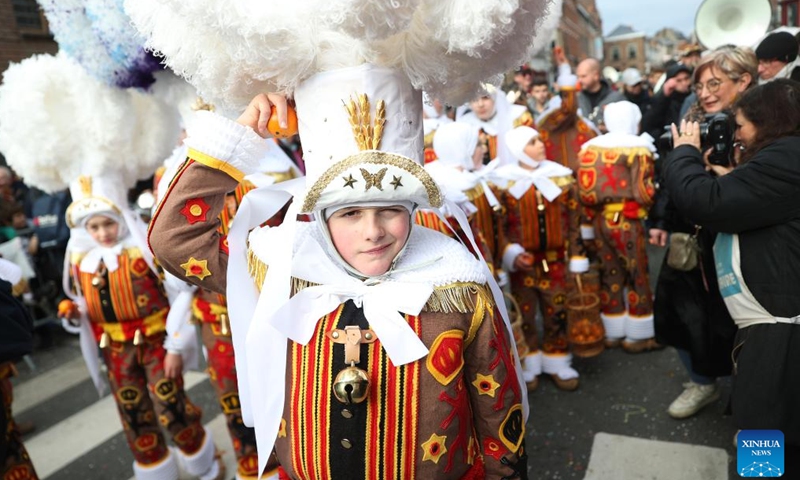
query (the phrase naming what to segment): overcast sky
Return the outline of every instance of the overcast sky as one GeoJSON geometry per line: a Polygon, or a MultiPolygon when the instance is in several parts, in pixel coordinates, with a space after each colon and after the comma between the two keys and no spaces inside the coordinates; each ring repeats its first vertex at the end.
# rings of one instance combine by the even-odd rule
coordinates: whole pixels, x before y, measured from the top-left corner
{"type": "Polygon", "coordinates": [[[673,27],[688,36],[694,28],[694,22],[695,14],[703,0],[596,0],[596,4],[599,10],[603,24],[603,34],[607,34],[621,24],[631,25],[637,30],[641,31],[650,36],[663,27],[673,27]]]}

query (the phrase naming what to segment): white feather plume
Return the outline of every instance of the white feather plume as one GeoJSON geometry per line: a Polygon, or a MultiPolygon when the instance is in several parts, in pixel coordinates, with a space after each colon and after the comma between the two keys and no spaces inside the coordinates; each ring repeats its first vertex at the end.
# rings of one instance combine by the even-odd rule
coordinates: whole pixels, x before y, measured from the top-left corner
{"type": "Polygon", "coordinates": [[[147,38],[147,46],[165,57],[166,64],[194,85],[205,99],[224,107],[241,111],[257,93],[275,91],[290,94],[300,82],[320,71],[367,62],[404,69],[414,85],[452,104],[461,103],[479,91],[480,82],[497,81],[498,75],[519,65],[525,58],[549,0],[298,0],[274,8],[271,2],[256,0],[223,1],[219,0],[125,0],[125,8],[139,31],[147,38]]]}
{"type": "Polygon", "coordinates": [[[47,191],[61,190],[80,175],[118,174],[127,186],[132,186],[137,180],[151,175],[173,148],[178,139],[178,110],[153,96],[131,89],[124,90],[108,86],[92,77],[73,60],[62,54],[56,56],[39,55],[11,65],[4,75],[0,91],[0,150],[14,169],[30,184],[47,191]]]}
{"type": "Polygon", "coordinates": [[[552,0],[548,7],[547,12],[540,24],[527,58],[536,57],[549,47],[559,26],[562,14],[563,6],[563,0],[552,0]]]}
{"type": "Polygon", "coordinates": [[[362,38],[368,41],[380,40],[401,32],[409,27],[415,12],[422,0],[390,0],[366,3],[360,0],[340,0],[336,2],[322,1],[319,7],[323,9],[323,15],[326,10],[332,27],[338,26],[343,32],[355,38],[362,38]]]}

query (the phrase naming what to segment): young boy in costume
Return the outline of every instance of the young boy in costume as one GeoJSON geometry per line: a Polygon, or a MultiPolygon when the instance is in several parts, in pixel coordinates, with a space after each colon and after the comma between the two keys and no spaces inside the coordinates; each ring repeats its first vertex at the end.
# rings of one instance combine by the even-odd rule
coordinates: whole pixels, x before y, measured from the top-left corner
{"type": "Polygon", "coordinates": [[[606,346],[622,346],[627,352],[636,353],[661,348],[654,340],[653,298],[648,279],[648,263],[646,249],[647,237],[642,223],[652,203],[655,190],[653,182],[655,148],[650,137],[637,135],[641,114],[637,106],[626,101],[607,104],[604,116],[608,132],[585,143],[581,149],[578,176],[580,202],[590,212],[597,239],[598,256],[602,266],[601,313],[606,333],[606,346]]]}
{"type": "Polygon", "coordinates": [[[133,469],[137,480],[158,479],[177,479],[179,462],[192,475],[205,480],[224,478],[224,467],[219,460],[210,434],[200,422],[202,413],[188,398],[183,390],[181,349],[185,348],[178,335],[166,335],[166,319],[169,309],[169,301],[148,250],[137,242],[133,230],[140,227],[130,214],[125,213],[125,200],[116,179],[80,177],[79,188],[73,188],[74,201],[68,209],[68,221],[72,228],[85,230],[91,240],[90,246],[82,253],[72,248],[69,271],[76,303],[70,306],[60,306],[63,317],[79,322],[88,322],[93,340],[99,345],[112,392],[116,401],[128,443],[134,458],[133,469]],[[177,448],[174,455],[167,446],[161,427],[166,427],[177,448]]]}
{"type": "Polygon", "coordinates": [[[510,273],[512,293],[519,303],[523,317],[523,327],[529,351],[522,361],[523,375],[530,389],[536,388],[540,371],[551,376],[557,387],[563,390],[575,390],[578,386],[578,374],[571,366],[571,356],[567,339],[566,299],[568,288],[568,272],[581,273],[588,270],[588,262],[583,251],[579,226],[580,216],[573,173],[569,168],[545,159],[545,147],[537,131],[522,125],[505,134],[505,141],[518,163],[501,166],[493,173],[493,179],[502,189],[497,191],[503,210],[497,218],[503,269],[510,273]],[[544,327],[544,336],[540,351],[536,330],[536,310],[541,310],[544,327]]]}
{"type": "MultiPolygon", "coordinates": [[[[286,222],[279,228],[258,228],[249,235],[246,264],[239,259],[244,243],[230,243],[231,261],[219,244],[216,216],[237,177],[256,167],[247,154],[259,143],[271,104],[265,95],[257,96],[236,123],[202,112],[207,127],[188,140],[190,155],[157,213],[150,231],[150,245],[167,268],[210,290],[228,292],[229,308],[247,302],[250,277],[260,289],[243,348],[236,347],[237,370],[249,380],[242,402],[250,401],[260,452],[276,447],[277,457],[290,478],[342,478],[384,476],[391,478],[525,478],[523,391],[518,377],[513,345],[489,284],[488,270],[459,243],[434,231],[413,225],[415,208],[438,208],[443,202],[441,191],[422,167],[421,97],[401,72],[367,64],[323,73],[307,79],[294,91],[306,156],[308,187],[291,205],[286,222]],[[208,220],[191,224],[178,212],[187,201],[201,201],[210,206],[208,220]],[[383,130],[365,141],[350,130],[383,130]],[[297,213],[313,213],[315,222],[294,222],[297,213]],[[325,115],[302,116],[312,104],[325,115]],[[210,135],[221,128],[229,142],[210,135]],[[282,298],[281,285],[292,287],[282,298]],[[360,96],[351,100],[354,87],[360,96]]],[[[281,112],[285,105],[283,97],[269,96],[281,112]]],[[[234,343],[244,333],[234,319],[234,343]]]]}

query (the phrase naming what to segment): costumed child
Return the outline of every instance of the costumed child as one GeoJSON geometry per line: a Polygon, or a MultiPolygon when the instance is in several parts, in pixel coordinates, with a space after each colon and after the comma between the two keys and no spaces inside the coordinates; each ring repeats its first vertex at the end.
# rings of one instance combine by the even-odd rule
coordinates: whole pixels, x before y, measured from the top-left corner
{"type": "Polygon", "coordinates": [[[151,173],[178,139],[178,112],[155,96],[136,89],[122,89],[100,82],[64,52],[57,56],[39,55],[12,66],[6,72],[0,94],[0,146],[9,162],[32,185],[52,193],[70,185],[73,201],[66,214],[71,230],[64,275],[65,293],[72,298],[59,307],[61,317],[78,323],[71,330],[80,333],[80,344],[93,382],[101,395],[105,387],[97,357],[102,356],[133,459],[132,472],[138,480],[179,478],[179,462],[190,475],[207,480],[225,476],[210,433],[201,425],[201,410],[188,401],[182,387],[182,365],[189,365],[195,331],[178,309],[171,309],[161,276],[145,242],[146,227],[127,204],[127,192],[137,181],[151,173]],[[160,428],[168,430],[177,449],[171,452],[160,428]]]}
{"type": "Polygon", "coordinates": [[[579,112],[577,98],[578,91],[577,87],[578,79],[572,72],[562,51],[557,47],[555,54],[556,59],[559,64],[559,74],[556,81],[559,95],[551,99],[549,108],[540,114],[536,123],[536,127],[545,146],[547,157],[575,171],[579,168],[579,154],[581,147],[584,143],[600,134],[596,126],[584,116],[586,112],[579,112]]]}
{"type": "MultiPolygon", "coordinates": [[[[497,204],[497,200],[484,180],[471,171],[481,164],[485,148],[479,141],[479,129],[468,124],[457,122],[450,122],[439,127],[434,136],[432,143],[437,159],[424,165],[427,171],[449,199],[458,205],[468,217],[473,236],[477,242],[481,255],[494,273],[495,251],[489,246],[488,237],[493,243],[495,238],[494,215],[492,203],[497,204]]],[[[435,209],[416,209],[416,222],[469,244],[466,235],[461,230],[452,212],[446,211],[443,220],[435,209]]]]}
{"type": "Polygon", "coordinates": [[[538,386],[538,375],[542,372],[549,374],[560,390],[575,390],[579,383],[578,373],[571,367],[572,357],[568,343],[566,301],[568,289],[568,273],[583,273],[589,269],[580,237],[580,214],[573,172],[568,168],[546,159],[544,145],[537,131],[530,127],[522,126],[509,131],[505,137],[505,141],[518,163],[500,166],[491,177],[500,188],[497,192],[503,209],[498,218],[499,245],[503,270],[510,273],[512,294],[520,305],[523,318],[523,330],[528,349],[527,355],[522,359],[523,375],[530,390],[538,386]],[[540,349],[536,328],[536,318],[538,310],[542,313],[544,333],[540,349]]]}
{"type": "MultiPolygon", "coordinates": [[[[514,9],[500,9],[501,0],[491,0],[459,9],[449,0],[409,5],[374,1],[335,1],[318,10],[301,1],[277,11],[257,2],[232,10],[220,1],[183,2],[125,1],[134,23],[174,70],[183,72],[210,102],[248,108],[238,123],[198,111],[210,124],[187,139],[189,160],[165,197],[150,230],[150,244],[166,268],[207,289],[227,293],[244,421],[255,426],[261,472],[273,447],[289,478],[525,478],[523,437],[528,406],[501,294],[488,269],[457,241],[411,223],[415,208],[439,208],[446,200],[423,167],[422,90],[455,105],[477,94],[481,82],[520,63],[546,2],[523,0],[514,9]],[[279,119],[284,120],[285,96],[263,94],[278,91],[294,97],[307,174],[304,184],[255,189],[244,197],[228,236],[228,251],[221,250],[216,215],[223,207],[225,193],[253,171],[273,102],[279,119]],[[210,207],[208,221],[191,224],[178,212],[190,199],[201,199],[210,207]],[[258,227],[292,199],[284,224],[273,228],[258,227]],[[209,10],[230,12],[232,22],[214,22],[209,10]],[[298,222],[297,214],[313,214],[313,222],[298,222]],[[417,21],[423,14],[437,23],[417,21]]],[[[470,230],[459,208],[452,204],[464,232],[470,230]]]]}
{"type": "Polygon", "coordinates": [[[471,100],[469,104],[470,111],[456,118],[456,121],[470,124],[479,128],[481,143],[485,146],[483,161],[484,166],[498,158],[502,159],[503,163],[510,160],[502,145],[505,133],[518,126],[532,126],[534,123],[532,115],[524,105],[510,104],[503,91],[488,85],[483,95],[471,100]]]}
{"type": "Polygon", "coordinates": [[[313,213],[316,220],[256,229],[248,237],[249,272],[227,265],[228,257],[219,247],[216,215],[239,174],[257,167],[237,146],[251,153],[262,140],[255,134],[259,117],[270,110],[266,96],[257,97],[237,123],[206,113],[207,127],[188,139],[190,160],[168,192],[151,227],[150,243],[167,268],[210,290],[225,291],[227,278],[229,309],[238,304],[249,276],[261,290],[244,353],[237,346],[235,354],[246,356],[259,450],[275,445],[277,457],[290,478],[344,478],[383,475],[398,478],[498,478],[525,474],[523,395],[508,331],[488,284],[488,271],[459,243],[433,230],[416,227],[412,220],[416,207],[435,208],[442,204],[441,191],[421,166],[421,97],[401,72],[364,64],[354,68],[324,72],[305,81],[295,92],[310,187],[295,202],[287,214],[313,213]],[[386,128],[364,145],[351,134],[348,118],[358,130],[378,126],[383,118],[395,118],[400,126],[416,120],[416,129],[386,128]],[[212,207],[207,222],[189,223],[179,210],[189,201],[201,201],[212,207]],[[283,283],[293,286],[291,300],[277,296],[283,283]],[[322,107],[326,115],[304,117],[310,105],[322,107]],[[232,143],[222,144],[212,134],[222,128],[232,143]],[[350,103],[351,88],[366,92],[350,103]],[[379,93],[368,89],[380,84],[379,93]]]}
{"type": "Polygon", "coordinates": [[[653,299],[648,278],[647,239],[643,224],[655,192],[653,181],[655,148],[649,135],[637,136],[641,114],[637,106],[631,102],[623,101],[606,105],[604,116],[608,133],[588,141],[582,146],[578,176],[580,203],[591,212],[601,267],[601,315],[606,333],[606,346],[613,347],[621,343],[626,352],[635,353],[661,348],[654,340],[653,299]]]}
{"type": "Polygon", "coordinates": [[[189,400],[183,389],[181,349],[185,348],[178,335],[166,335],[169,300],[146,246],[138,243],[131,229],[144,227],[131,221],[132,215],[125,215],[125,192],[119,189],[125,183],[113,178],[81,177],[78,188],[71,189],[74,201],[68,209],[68,221],[73,229],[84,229],[95,244],[84,253],[71,253],[70,274],[77,302],[73,307],[61,306],[62,315],[71,320],[79,320],[83,313],[87,317],[107,370],[109,384],[118,406],[127,439],[135,460],[133,467],[137,479],[162,478],[177,478],[179,462],[191,474],[203,479],[224,478],[224,467],[216,454],[210,433],[205,430],[201,422],[202,411],[189,400]],[[160,427],[166,427],[176,447],[179,460],[170,452],[160,427]]]}

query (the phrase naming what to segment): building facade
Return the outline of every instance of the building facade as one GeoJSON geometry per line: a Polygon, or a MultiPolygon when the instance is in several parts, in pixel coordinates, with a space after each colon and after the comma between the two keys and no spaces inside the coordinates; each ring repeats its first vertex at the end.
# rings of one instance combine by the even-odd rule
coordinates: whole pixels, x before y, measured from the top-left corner
{"type": "Polygon", "coordinates": [[[632,27],[625,25],[620,25],[607,36],[603,39],[604,49],[604,64],[613,67],[620,72],[629,67],[637,68],[642,72],[646,71],[647,54],[645,33],[639,31],[635,31],[632,27]]]}
{"type": "Polygon", "coordinates": [[[0,0],[0,72],[5,70],[11,62],[17,62],[36,53],[55,53],[59,50],[49,30],[43,13],[35,0],[0,0]]]}
{"type": "Polygon", "coordinates": [[[591,57],[603,60],[603,54],[602,21],[594,0],[563,0],[563,7],[561,21],[556,36],[556,44],[562,47],[567,58],[573,66],[582,60],[591,57]]]}

